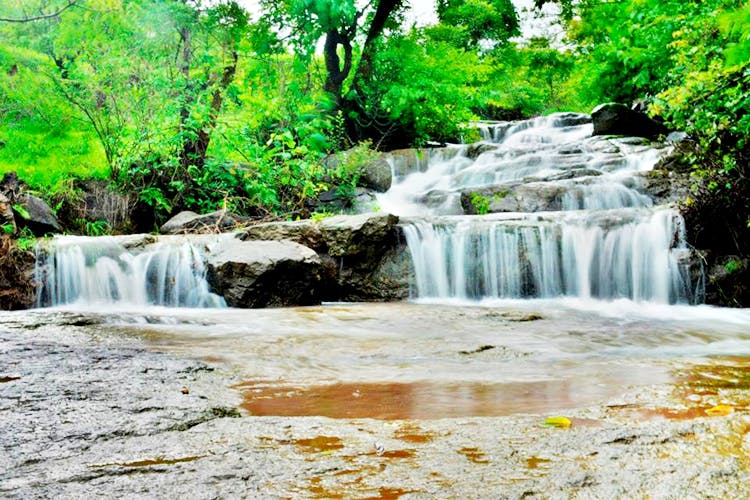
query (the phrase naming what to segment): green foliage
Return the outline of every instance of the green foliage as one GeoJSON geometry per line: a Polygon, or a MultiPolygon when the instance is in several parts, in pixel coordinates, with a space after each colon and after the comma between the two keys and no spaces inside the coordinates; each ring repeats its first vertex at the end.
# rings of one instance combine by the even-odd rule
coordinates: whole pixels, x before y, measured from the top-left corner
{"type": "Polygon", "coordinates": [[[28,251],[32,249],[36,246],[37,242],[37,238],[30,229],[25,227],[21,231],[18,236],[16,241],[18,248],[22,251],[28,251]]]}
{"type": "Polygon", "coordinates": [[[392,36],[383,44],[375,57],[373,77],[365,86],[367,109],[368,116],[376,116],[380,113],[384,114],[384,118],[397,124],[413,135],[414,142],[418,144],[431,140],[455,142],[461,134],[461,125],[475,118],[472,108],[476,98],[476,87],[484,83],[487,77],[487,67],[480,64],[478,55],[453,46],[443,41],[432,39],[429,29],[425,32],[417,30],[406,36],[392,36]]]}
{"type": "Polygon", "coordinates": [[[579,57],[574,52],[551,47],[546,39],[534,39],[524,46],[508,46],[494,51],[489,56],[490,73],[488,79],[491,84],[477,105],[476,112],[486,119],[517,119],[564,110],[587,110],[593,107],[594,102],[581,95],[581,84],[573,78],[578,74],[573,70],[580,62],[579,57]]]}
{"type": "Polygon", "coordinates": [[[518,17],[514,6],[511,0],[437,0],[437,13],[441,21],[441,26],[434,33],[436,38],[464,48],[477,48],[482,41],[487,46],[507,43],[510,38],[520,34],[518,17]]]}
{"type": "Polygon", "coordinates": [[[89,236],[101,236],[106,235],[111,233],[111,228],[108,222],[102,220],[90,221],[85,221],[81,220],[83,221],[78,221],[85,227],[85,234],[89,236]]]}
{"type": "Polygon", "coordinates": [[[1,226],[0,227],[1,232],[6,235],[11,235],[15,233],[16,227],[12,224],[5,224],[1,226]]]}
{"type": "Polygon", "coordinates": [[[696,181],[690,202],[685,204],[686,217],[698,243],[725,253],[750,254],[746,222],[750,217],[750,186],[748,182],[748,138],[750,126],[750,36],[747,30],[750,6],[739,0],[709,0],[701,2],[634,0],[623,2],[601,2],[586,0],[577,5],[578,18],[571,17],[569,34],[579,46],[580,57],[570,80],[582,82],[581,93],[587,99],[602,101],[616,100],[627,102],[639,99],[650,105],[650,112],[662,116],[672,128],[685,131],[695,140],[690,157],[696,181]]]}
{"type": "Polygon", "coordinates": [[[724,266],[725,269],[728,274],[732,274],[740,270],[741,268],[741,263],[734,259],[727,261],[724,266]]]}
{"type": "MultiPolygon", "coordinates": [[[[513,42],[519,23],[511,0],[438,0],[436,25],[412,29],[399,24],[402,6],[387,12],[387,19],[371,39],[368,35],[381,2],[314,0],[262,1],[263,13],[255,22],[235,1],[187,2],[180,0],[85,0],[85,8],[68,9],[61,16],[32,23],[0,23],[0,173],[13,171],[57,205],[81,195],[70,188],[73,178],[108,177],[164,218],[183,208],[203,212],[225,207],[249,215],[305,216],[318,193],[334,188],[343,196],[353,195],[363,166],[371,160],[371,149],[390,145],[385,137],[397,137],[403,146],[468,137],[464,124],[478,118],[511,119],[562,110],[588,111],[598,102],[643,100],[673,127],[686,131],[697,141],[691,157],[696,177],[693,208],[704,212],[708,199],[746,226],[750,216],[746,205],[729,209],[747,198],[748,135],[750,131],[750,5],[738,0],[683,2],[676,0],[579,1],[561,0],[566,37],[563,41],[539,39],[513,42]],[[351,149],[335,168],[325,168],[325,158],[334,150],[351,149]],[[331,41],[337,50],[318,55],[321,40],[331,41]],[[339,63],[340,81],[331,84],[333,62],[339,63]],[[358,132],[372,141],[352,148],[358,132]]],[[[110,230],[99,221],[82,222],[80,229],[95,235],[110,230]]],[[[489,199],[471,199],[478,213],[489,209],[489,199]]],[[[20,2],[14,2],[9,15],[22,14],[20,2]]],[[[730,240],[748,241],[744,234],[732,233],[730,240]]]]}
{"type": "Polygon", "coordinates": [[[314,222],[319,222],[324,219],[337,215],[331,212],[315,212],[311,213],[309,218],[314,222]]]}
{"type": "Polygon", "coordinates": [[[26,208],[22,205],[18,204],[13,204],[12,207],[13,211],[17,214],[22,218],[28,221],[31,217],[29,213],[26,208]]]}
{"type": "Polygon", "coordinates": [[[484,215],[489,213],[490,204],[490,200],[485,196],[479,193],[475,192],[470,194],[470,202],[475,211],[479,215],[484,215]]]}
{"type": "Polygon", "coordinates": [[[373,162],[377,160],[378,154],[372,149],[370,141],[365,141],[346,151],[336,155],[334,162],[334,168],[328,168],[326,172],[327,179],[330,184],[335,186],[337,194],[346,198],[350,198],[354,196],[360,178],[366,167],[373,162]]]}

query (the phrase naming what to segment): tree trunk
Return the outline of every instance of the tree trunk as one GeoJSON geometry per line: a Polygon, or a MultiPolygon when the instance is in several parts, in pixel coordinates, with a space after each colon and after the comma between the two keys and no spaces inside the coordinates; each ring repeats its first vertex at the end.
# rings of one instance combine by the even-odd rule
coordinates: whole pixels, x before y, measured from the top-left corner
{"type": "Polygon", "coordinates": [[[372,60],[374,53],[374,42],[382,33],[388,20],[393,13],[395,11],[402,6],[404,0],[380,0],[369,29],[363,48],[362,53],[355,77],[353,85],[355,89],[359,89],[360,84],[369,77],[372,71],[372,60]]]}
{"type": "Polygon", "coordinates": [[[222,76],[217,85],[212,95],[208,120],[196,131],[196,136],[190,140],[186,140],[183,145],[183,150],[180,156],[181,163],[186,169],[188,165],[194,165],[200,168],[205,162],[210,141],[210,135],[211,131],[215,126],[223,101],[223,93],[231,83],[236,73],[238,58],[238,53],[235,47],[231,52],[231,56],[230,63],[223,68],[222,76]]]}
{"type": "Polygon", "coordinates": [[[324,49],[324,56],[326,65],[327,73],[324,89],[333,96],[338,107],[341,101],[342,95],[342,86],[351,71],[352,61],[352,49],[350,36],[337,30],[331,30],[326,33],[324,49]],[[339,44],[344,48],[344,65],[342,69],[338,49],[339,44]]]}

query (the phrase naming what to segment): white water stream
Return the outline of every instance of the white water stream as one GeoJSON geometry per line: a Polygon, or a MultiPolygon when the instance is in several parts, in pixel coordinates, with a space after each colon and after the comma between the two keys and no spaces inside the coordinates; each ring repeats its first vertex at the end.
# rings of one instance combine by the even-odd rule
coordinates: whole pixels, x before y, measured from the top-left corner
{"type": "Polygon", "coordinates": [[[485,143],[431,152],[413,169],[393,161],[394,181],[392,188],[377,200],[382,210],[407,217],[403,227],[416,274],[415,298],[480,300],[484,298],[557,297],[566,296],[612,300],[620,298],[661,303],[696,303],[702,301],[702,279],[690,276],[690,253],[686,245],[684,224],[678,213],[670,207],[654,207],[650,198],[638,190],[641,173],[651,169],[668,148],[650,146],[640,139],[591,137],[592,128],[585,115],[559,114],[522,122],[478,125],[485,143]],[[488,209],[497,203],[503,213],[492,215],[463,215],[467,202],[479,198],[488,209]],[[514,205],[527,210],[513,211],[514,205]]]}
{"type": "Polygon", "coordinates": [[[39,306],[55,306],[77,303],[85,305],[94,304],[104,306],[121,303],[138,306],[197,307],[226,307],[224,299],[210,291],[205,278],[206,272],[203,247],[216,237],[189,240],[179,237],[160,237],[158,242],[148,241],[135,241],[133,237],[99,237],[57,236],[50,243],[49,248],[38,249],[37,266],[37,281],[40,286],[37,299],[39,306]]]}

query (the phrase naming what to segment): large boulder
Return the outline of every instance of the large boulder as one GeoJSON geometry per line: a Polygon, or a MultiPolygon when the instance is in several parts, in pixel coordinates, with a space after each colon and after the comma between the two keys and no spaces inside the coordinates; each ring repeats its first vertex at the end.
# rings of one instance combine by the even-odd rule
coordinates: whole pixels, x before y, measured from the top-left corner
{"type": "Polygon", "coordinates": [[[350,216],[336,216],[322,220],[319,224],[319,228],[328,249],[325,257],[336,271],[337,288],[329,298],[339,300],[391,300],[405,298],[408,294],[408,256],[404,248],[400,243],[400,230],[398,226],[398,217],[384,213],[370,213],[350,216]]]}
{"type": "Polygon", "coordinates": [[[207,263],[207,277],[213,291],[223,296],[229,306],[246,308],[277,307],[315,304],[320,302],[322,294],[324,272],[321,259],[312,249],[290,241],[243,241],[238,238],[233,238],[225,241],[209,255],[207,263]]]}
{"type": "Polygon", "coordinates": [[[318,252],[322,265],[322,281],[326,284],[322,300],[400,300],[408,297],[411,263],[405,246],[401,242],[397,216],[381,213],[336,216],[316,221],[308,220],[289,222],[271,222],[248,227],[238,238],[247,242],[269,240],[301,244],[318,252]]]}
{"type": "Polygon", "coordinates": [[[275,241],[288,240],[303,245],[319,252],[325,252],[327,248],[317,224],[310,220],[302,220],[300,221],[282,221],[263,223],[247,227],[239,237],[242,241],[265,240],[275,241]]]}
{"type": "Polygon", "coordinates": [[[320,220],[319,229],[328,248],[328,254],[334,257],[346,257],[363,256],[371,254],[382,255],[383,249],[392,246],[392,242],[396,240],[396,227],[399,219],[394,215],[383,213],[367,213],[356,215],[341,215],[320,220]]]}
{"type": "Polygon", "coordinates": [[[16,198],[16,204],[13,208],[15,215],[15,219],[20,227],[27,227],[34,235],[41,236],[50,233],[61,232],[61,227],[54,213],[47,203],[35,196],[27,194],[22,194],[16,198]]]}
{"type": "Polygon", "coordinates": [[[645,114],[631,109],[624,105],[619,103],[606,103],[598,106],[592,111],[591,115],[593,123],[593,135],[620,135],[642,137],[653,139],[661,135],[665,135],[669,132],[667,128],[649,117],[645,114]]]}
{"type": "Polygon", "coordinates": [[[190,211],[184,211],[179,213],[167,221],[160,229],[161,234],[199,234],[225,232],[234,229],[246,221],[243,218],[225,210],[221,210],[210,213],[201,215],[190,211]]]}

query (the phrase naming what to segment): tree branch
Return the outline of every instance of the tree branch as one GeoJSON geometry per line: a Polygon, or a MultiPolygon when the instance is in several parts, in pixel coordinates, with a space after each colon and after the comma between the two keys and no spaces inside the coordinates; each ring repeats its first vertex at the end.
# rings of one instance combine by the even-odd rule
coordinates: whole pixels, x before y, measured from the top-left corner
{"type": "Polygon", "coordinates": [[[78,5],[78,0],[68,0],[67,4],[62,7],[56,11],[51,13],[43,13],[39,15],[31,17],[19,18],[6,18],[0,17],[0,22],[19,23],[24,23],[37,21],[47,19],[54,18],[60,15],[61,13],[70,8],[78,5]]]}

